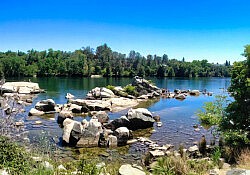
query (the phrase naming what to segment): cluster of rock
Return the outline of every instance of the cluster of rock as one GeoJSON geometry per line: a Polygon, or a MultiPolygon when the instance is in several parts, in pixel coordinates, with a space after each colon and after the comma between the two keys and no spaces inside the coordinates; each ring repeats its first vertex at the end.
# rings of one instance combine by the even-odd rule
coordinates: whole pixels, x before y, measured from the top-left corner
{"type": "Polygon", "coordinates": [[[170,92],[169,90],[163,89],[162,88],[162,92],[161,96],[167,98],[173,98],[181,100],[187,99],[185,98],[189,95],[194,96],[199,96],[201,93],[205,95],[212,96],[213,93],[212,92],[208,92],[205,90],[201,92],[202,91],[196,90],[183,90],[175,89],[174,92],[170,92]]]}
{"type": "Polygon", "coordinates": [[[63,110],[59,113],[57,121],[60,126],[63,127],[63,140],[67,145],[79,147],[114,147],[128,144],[128,140],[133,138],[132,131],[130,130],[135,130],[147,128],[152,127],[155,121],[151,113],[147,109],[141,108],[136,109],[130,109],[126,115],[112,121],[109,121],[109,118],[106,112],[102,111],[94,112],[92,117],[89,122],[85,119],[81,122],[73,120],[73,115],[66,110],[63,110]]]}
{"type": "Polygon", "coordinates": [[[0,86],[0,94],[2,95],[0,99],[0,109],[6,112],[5,113],[7,116],[13,112],[15,112],[18,110],[15,104],[24,105],[29,105],[33,102],[34,94],[38,93],[43,92],[43,90],[39,88],[39,87],[38,83],[26,82],[7,82],[1,85],[0,86]]]}

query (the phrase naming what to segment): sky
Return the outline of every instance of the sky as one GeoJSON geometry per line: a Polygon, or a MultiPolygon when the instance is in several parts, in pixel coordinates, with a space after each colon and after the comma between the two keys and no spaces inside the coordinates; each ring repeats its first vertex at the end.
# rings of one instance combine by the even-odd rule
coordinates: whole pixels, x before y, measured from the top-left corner
{"type": "Polygon", "coordinates": [[[241,55],[243,53],[245,45],[250,44],[250,0],[104,0],[6,0],[0,0],[0,51],[5,51],[9,50],[16,51],[20,50],[25,52],[31,49],[39,50],[46,50],[50,48],[57,50],[73,51],[80,48],[88,46],[95,48],[100,45],[107,43],[112,50],[127,54],[132,50],[134,50],[144,56],[156,54],[160,56],[164,54],[168,55],[170,59],[176,58],[180,60],[184,57],[186,61],[199,60],[206,59],[210,62],[218,63],[224,63],[226,59],[231,62],[245,60],[241,55]]]}

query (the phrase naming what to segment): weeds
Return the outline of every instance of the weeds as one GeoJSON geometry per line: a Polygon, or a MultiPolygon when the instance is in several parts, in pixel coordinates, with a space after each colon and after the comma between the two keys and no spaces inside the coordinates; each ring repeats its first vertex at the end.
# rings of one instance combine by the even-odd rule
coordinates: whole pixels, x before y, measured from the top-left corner
{"type": "Polygon", "coordinates": [[[171,156],[169,157],[162,157],[158,159],[157,160],[157,164],[153,169],[153,174],[158,175],[178,175],[197,174],[204,174],[210,169],[213,167],[207,160],[199,160],[189,159],[189,160],[185,158],[171,156]]]}

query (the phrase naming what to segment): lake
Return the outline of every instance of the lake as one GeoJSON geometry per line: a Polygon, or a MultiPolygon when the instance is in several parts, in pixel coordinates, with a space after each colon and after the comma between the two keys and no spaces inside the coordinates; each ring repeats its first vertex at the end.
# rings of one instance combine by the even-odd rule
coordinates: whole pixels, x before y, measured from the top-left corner
{"type": "MultiPolygon", "coordinates": [[[[160,79],[154,78],[147,78],[154,82],[156,86],[174,91],[174,89],[192,89],[203,90],[205,89],[210,92],[213,92],[213,96],[199,95],[201,96],[188,96],[185,100],[181,101],[174,99],[168,99],[162,98],[157,101],[145,104],[145,106],[155,115],[159,115],[164,126],[160,127],[154,126],[154,133],[153,131],[149,139],[156,141],[161,145],[164,144],[173,144],[177,147],[181,144],[185,145],[185,147],[191,146],[200,139],[203,134],[209,139],[211,138],[211,131],[199,126],[200,131],[194,131],[193,125],[200,123],[197,118],[196,113],[199,109],[202,109],[204,102],[214,101],[216,95],[227,95],[226,90],[230,84],[230,78],[164,78],[160,79]]],[[[132,78],[68,78],[54,77],[50,78],[44,77],[46,78],[31,78],[31,81],[39,83],[40,88],[45,89],[47,93],[38,94],[37,98],[35,98],[31,106],[26,107],[27,112],[40,100],[51,98],[58,104],[63,104],[67,102],[65,96],[68,92],[72,94],[77,98],[84,98],[88,91],[95,87],[100,87],[109,85],[120,86],[124,86],[131,83],[132,78]]],[[[62,137],[62,129],[57,124],[55,120],[52,120],[47,117],[37,118],[27,117],[27,114],[24,118],[26,126],[25,130],[29,130],[29,135],[31,142],[36,142],[42,131],[46,131],[52,138],[58,138],[62,137]],[[34,125],[34,120],[41,120],[44,124],[40,126],[34,125]]],[[[126,113],[127,110],[116,113],[108,113],[111,119],[117,118],[126,113]]],[[[139,143],[131,145],[129,152],[136,152],[139,143]]],[[[19,81],[23,80],[28,81],[29,78],[24,78],[19,80],[19,81]]],[[[77,120],[82,120],[82,117],[76,117],[77,120]]],[[[56,119],[56,115],[51,117],[56,119]]],[[[60,143],[56,145],[60,147],[60,143]]]]}

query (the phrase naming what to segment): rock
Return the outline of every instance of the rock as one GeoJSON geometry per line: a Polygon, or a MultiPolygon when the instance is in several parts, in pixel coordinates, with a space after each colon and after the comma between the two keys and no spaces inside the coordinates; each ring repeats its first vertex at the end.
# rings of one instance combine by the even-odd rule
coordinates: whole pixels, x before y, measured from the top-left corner
{"type": "Polygon", "coordinates": [[[155,121],[156,122],[160,122],[160,116],[155,116],[153,117],[155,121]]]}
{"type": "MultiPolygon", "coordinates": [[[[100,136],[103,132],[102,125],[98,120],[98,119],[94,117],[94,118],[91,119],[86,126],[84,124],[84,128],[82,125],[82,131],[81,136],[79,141],[77,142],[76,147],[97,147],[99,145],[100,137],[100,136]]],[[[86,120],[85,123],[87,123],[86,120]]]]}
{"type": "Polygon", "coordinates": [[[177,99],[183,100],[186,99],[186,96],[183,94],[179,94],[174,97],[177,99]]]}
{"type": "Polygon", "coordinates": [[[29,116],[40,116],[45,114],[45,112],[35,109],[36,108],[31,108],[31,110],[29,112],[29,116]]]}
{"type": "Polygon", "coordinates": [[[138,140],[136,139],[130,139],[132,140],[128,140],[127,143],[128,144],[132,144],[138,142],[138,140]]]}
{"type": "Polygon", "coordinates": [[[193,95],[198,96],[200,94],[199,90],[191,90],[190,93],[190,95],[193,95]]]}
{"type": "Polygon", "coordinates": [[[127,114],[126,115],[129,121],[129,126],[127,126],[129,130],[145,129],[153,126],[155,120],[153,118],[152,114],[148,110],[144,108],[140,108],[134,109],[130,108],[132,109],[129,109],[127,114]]]}
{"type": "Polygon", "coordinates": [[[42,121],[35,121],[35,124],[38,125],[42,124],[42,121]]]}
{"type": "Polygon", "coordinates": [[[227,171],[226,175],[249,175],[250,174],[250,170],[240,169],[233,169],[228,171],[227,171]]]}
{"type": "Polygon", "coordinates": [[[114,132],[115,137],[116,135],[118,142],[117,140],[117,145],[120,146],[126,145],[128,140],[129,140],[130,133],[128,129],[129,128],[124,127],[121,127],[117,128],[114,132]]]}
{"type": "Polygon", "coordinates": [[[161,127],[162,126],[162,122],[158,122],[156,123],[157,127],[161,127]]]}
{"type": "Polygon", "coordinates": [[[164,156],[165,154],[163,151],[159,150],[155,150],[153,151],[149,151],[150,154],[154,157],[164,156]]]}
{"type": "Polygon", "coordinates": [[[34,101],[30,98],[29,98],[27,99],[26,100],[27,103],[32,103],[34,101]]]}
{"type": "Polygon", "coordinates": [[[199,132],[201,130],[199,128],[195,128],[194,131],[199,132]]]}
{"type": "Polygon", "coordinates": [[[130,125],[130,121],[128,120],[126,116],[121,116],[120,118],[116,119],[105,125],[103,126],[110,129],[113,131],[120,127],[128,127],[130,125]]]}
{"type": "Polygon", "coordinates": [[[42,162],[43,158],[42,160],[42,157],[30,157],[36,162],[42,162]]]}
{"type": "Polygon", "coordinates": [[[71,111],[63,110],[58,114],[57,121],[57,123],[61,125],[62,125],[64,121],[66,118],[73,119],[73,115],[71,111]]]}
{"type": "Polygon", "coordinates": [[[20,94],[30,94],[32,91],[32,89],[28,87],[19,87],[18,89],[17,87],[17,92],[20,94]]]}
{"type": "Polygon", "coordinates": [[[71,146],[75,146],[80,139],[82,131],[82,126],[80,122],[72,120],[68,118],[66,118],[63,122],[63,127],[64,125],[63,132],[63,141],[64,141],[70,145],[71,146]]]}
{"type": "Polygon", "coordinates": [[[107,165],[103,162],[99,163],[97,163],[96,166],[97,169],[99,170],[106,166],[107,165]]]}
{"type": "Polygon", "coordinates": [[[20,122],[15,122],[15,126],[24,126],[24,122],[22,121],[18,121],[20,122]]]}
{"type": "Polygon", "coordinates": [[[111,98],[115,96],[113,92],[110,90],[104,87],[101,88],[97,87],[88,92],[87,96],[88,98],[93,97],[96,99],[109,98],[111,98]]]}
{"type": "Polygon", "coordinates": [[[117,147],[118,144],[117,137],[113,135],[109,135],[107,140],[108,142],[108,147],[117,147]]]}
{"type": "Polygon", "coordinates": [[[8,171],[5,170],[7,169],[0,169],[0,175],[9,175],[8,171]]]}
{"type": "Polygon", "coordinates": [[[55,111],[55,106],[56,106],[55,102],[51,99],[46,99],[48,100],[43,100],[39,102],[36,103],[35,108],[40,111],[48,112],[51,111],[55,111]]]}
{"type": "Polygon", "coordinates": [[[199,149],[197,145],[195,145],[191,147],[190,146],[188,150],[190,153],[198,151],[199,149]]]}
{"type": "Polygon", "coordinates": [[[109,121],[109,117],[107,113],[104,111],[99,111],[95,113],[95,115],[97,118],[99,122],[103,124],[103,123],[107,123],[109,121]]]}
{"type": "MultiPolygon", "coordinates": [[[[73,104],[75,104],[86,107],[88,110],[89,111],[102,111],[109,110],[109,111],[111,110],[111,106],[110,102],[106,101],[98,100],[87,100],[81,99],[77,99],[75,100],[71,100],[69,101],[73,104]]],[[[85,112],[84,110],[83,112],[85,112]]]]}
{"type": "Polygon", "coordinates": [[[67,93],[65,97],[67,99],[71,99],[75,97],[75,96],[69,93],[67,93]]]}
{"type": "Polygon", "coordinates": [[[83,112],[82,108],[83,107],[75,104],[71,104],[69,108],[69,110],[73,112],[74,113],[82,113],[83,112]]]}
{"type": "Polygon", "coordinates": [[[8,92],[7,93],[19,92],[20,93],[38,93],[43,91],[39,88],[39,87],[38,83],[26,82],[7,82],[3,84],[1,88],[2,88],[2,92],[4,93],[8,92]]]}
{"type": "Polygon", "coordinates": [[[57,169],[60,171],[67,171],[67,170],[62,164],[58,166],[57,169]]]}
{"type": "Polygon", "coordinates": [[[40,164],[46,169],[49,170],[53,170],[53,164],[52,166],[49,162],[45,161],[40,164]]]}
{"type": "Polygon", "coordinates": [[[146,175],[146,173],[142,171],[142,170],[135,167],[133,167],[129,164],[124,164],[126,165],[122,165],[119,169],[119,175],[146,175]]]}

